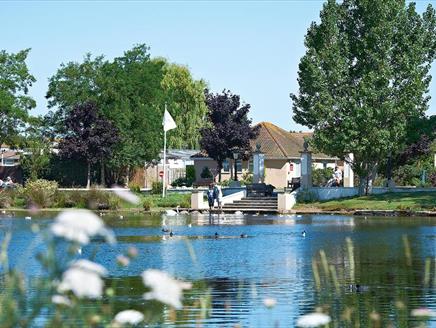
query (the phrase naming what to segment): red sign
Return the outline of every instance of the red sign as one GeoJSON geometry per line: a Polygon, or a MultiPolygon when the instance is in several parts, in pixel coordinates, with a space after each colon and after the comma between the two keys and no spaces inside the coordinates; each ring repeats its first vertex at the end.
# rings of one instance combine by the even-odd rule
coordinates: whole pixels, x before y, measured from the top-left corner
{"type": "Polygon", "coordinates": [[[163,178],[164,174],[164,172],[163,171],[159,171],[159,177],[163,178]]]}

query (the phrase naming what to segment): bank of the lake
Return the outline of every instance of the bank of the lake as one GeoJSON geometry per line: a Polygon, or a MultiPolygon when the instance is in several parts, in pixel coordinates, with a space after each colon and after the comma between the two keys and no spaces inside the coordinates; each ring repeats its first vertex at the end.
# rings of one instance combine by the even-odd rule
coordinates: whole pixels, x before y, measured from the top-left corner
{"type": "Polygon", "coordinates": [[[364,211],[370,213],[397,212],[412,213],[427,212],[429,213],[436,212],[436,192],[405,192],[403,193],[390,193],[347,198],[325,201],[321,201],[306,203],[297,203],[293,209],[297,212],[327,212],[358,213],[364,211]]]}

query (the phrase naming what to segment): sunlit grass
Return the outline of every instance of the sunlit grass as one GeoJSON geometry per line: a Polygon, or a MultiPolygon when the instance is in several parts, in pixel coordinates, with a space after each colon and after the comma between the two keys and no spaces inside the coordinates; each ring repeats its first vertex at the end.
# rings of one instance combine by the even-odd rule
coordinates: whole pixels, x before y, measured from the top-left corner
{"type": "Polygon", "coordinates": [[[436,210],[436,192],[416,192],[414,193],[389,193],[378,195],[363,196],[344,199],[319,202],[315,202],[304,204],[297,204],[293,209],[316,209],[333,211],[348,210],[360,210],[364,209],[371,210],[436,210]]]}

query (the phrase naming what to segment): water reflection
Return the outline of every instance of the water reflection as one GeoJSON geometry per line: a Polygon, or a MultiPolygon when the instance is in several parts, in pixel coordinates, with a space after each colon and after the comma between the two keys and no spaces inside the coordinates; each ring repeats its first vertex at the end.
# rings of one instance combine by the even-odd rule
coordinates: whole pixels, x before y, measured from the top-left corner
{"type": "MultiPolygon", "coordinates": [[[[381,314],[381,326],[387,326],[394,318],[397,327],[415,326],[417,320],[410,316],[410,309],[421,307],[436,309],[435,288],[423,286],[423,274],[426,257],[434,258],[436,253],[435,243],[436,227],[434,218],[384,218],[325,215],[275,215],[183,215],[168,217],[156,214],[150,215],[136,214],[119,220],[119,216],[103,216],[106,223],[115,231],[118,243],[114,248],[97,240],[84,247],[77,257],[92,258],[110,270],[109,283],[115,282],[120,295],[118,299],[120,309],[128,306],[142,310],[150,305],[141,298],[144,291],[139,275],[147,268],[162,269],[180,278],[194,281],[194,289],[186,294],[186,310],[175,313],[162,307],[162,316],[153,319],[156,325],[191,327],[196,325],[232,327],[237,324],[247,327],[272,327],[278,322],[282,326],[293,326],[298,315],[313,311],[316,305],[323,305],[337,318],[346,318],[349,313],[353,313],[349,326],[354,326],[357,320],[363,326],[371,321],[370,314],[373,308],[381,314]],[[117,266],[116,256],[126,251],[131,246],[138,248],[138,258],[127,267],[117,266]],[[211,309],[208,318],[202,318],[196,305],[199,298],[211,294],[211,309]],[[320,248],[325,251],[328,264],[335,268],[339,287],[339,293],[332,284],[330,267],[324,272],[319,253],[320,248]],[[408,266],[403,245],[403,235],[407,235],[414,256],[408,266]],[[312,257],[316,259],[322,287],[317,292],[313,277],[312,257]],[[263,300],[268,297],[276,299],[278,304],[271,309],[264,307],[263,300]],[[345,240],[348,236],[353,242],[353,260],[351,260],[345,240]],[[307,232],[306,237],[300,236],[303,230],[307,232]],[[349,273],[353,267],[353,280],[349,273]],[[163,227],[174,233],[162,231],[163,227]]],[[[26,250],[37,235],[31,229],[31,224],[38,224],[42,230],[51,222],[50,214],[28,220],[4,217],[0,217],[0,239],[8,230],[13,233],[9,254],[13,267],[24,261],[23,269],[28,276],[41,274],[39,265],[26,250]]],[[[44,245],[38,245],[32,252],[44,250],[44,245]]]]}

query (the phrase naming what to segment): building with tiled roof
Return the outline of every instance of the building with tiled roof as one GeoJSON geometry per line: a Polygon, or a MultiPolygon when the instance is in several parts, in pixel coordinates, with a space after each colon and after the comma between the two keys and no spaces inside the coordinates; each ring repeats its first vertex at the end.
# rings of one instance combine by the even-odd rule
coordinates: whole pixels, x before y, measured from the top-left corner
{"type": "MultiPolygon", "coordinates": [[[[269,122],[261,122],[255,126],[259,126],[259,133],[256,139],[251,142],[252,150],[256,150],[256,145],[260,145],[260,150],[265,156],[265,183],[273,185],[278,188],[287,186],[288,182],[295,177],[300,177],[301,173],[301,166],[300,153],[303,149],[304,138],[311,138],[312,132],[289,132],[269,122]]],[[[197,181],[201,182],[201,173],[207,166],[213,174],[217,177],[217,164],[213,159],[209,158],[206,152],[202,151],[193,156],[197,181]]],[[[318,168],[329,167],[334,167],[337,163],[339,159],[320,153],[313,153],[312,155],[314,166],[318,168]]],[[[221,172],[222,180],[227,180],[234,176],[233,170],[234,166],[233,159],[228,159],[224,164],[221,172]]],[[[240,177],[245,173],[252,172],[252,165],[251,161],[243,162],[237,161],[238,175],[240,177]]]]}

